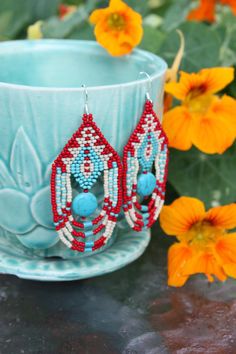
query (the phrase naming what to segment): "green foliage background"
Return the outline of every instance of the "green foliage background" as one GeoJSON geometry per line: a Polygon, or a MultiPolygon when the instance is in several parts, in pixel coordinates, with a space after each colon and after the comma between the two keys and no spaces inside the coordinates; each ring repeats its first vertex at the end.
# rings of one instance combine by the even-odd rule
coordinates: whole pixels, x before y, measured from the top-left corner
{"type": "MultiPolygon", "coordinates": [[[[197,1],[185,0],[126,0],[126,2],[143,16],[144,22],[144,36],[140,47],[153,52],[161,56],[171,65],[179,46],[179,39],[175,29],[181,29],[185,37],[186,45],[184,57],[180,69],[189,72],[196,71],[207,67],[236,65],[236,20],[229,8],[221,6],[217,8],[217,21],[213,24],[186,21],[186,16],[190,9],[196,6],[197,1]]],[[[172,149],[171,154],[169,180],[170,184],[178,194],[194,196],[203,200],[208,207],[215,203],[225,204],[236,200],[236,144],[223,155],[206,155],[194,148],[187,152],[183,152],[172,149]]],[[[62,22],[58,17],[58,7],[61,2],[60,0],[0,0],[0,40],[8,40],[25,38],[28,26],[39,20],[44,20],[42,30],[44,38],[59,38],[94,39],[93,30],[88,22],[89,13],[96,8],[107,6],[108,1],[98,0],[64,0],[63,2],[68,4],[79,5],[78,10],[62,22]]],[[[236,83],[234,82],[224,91],[232,96],[236,97],[236,83]]]]}

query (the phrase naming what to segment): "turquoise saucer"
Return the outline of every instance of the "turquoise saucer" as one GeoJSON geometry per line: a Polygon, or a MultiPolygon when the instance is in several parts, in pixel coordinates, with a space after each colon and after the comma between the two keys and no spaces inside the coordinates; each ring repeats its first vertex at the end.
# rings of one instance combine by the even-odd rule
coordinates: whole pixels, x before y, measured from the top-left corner
{"type": "Polygon", "coordinates": [[[150,239],[150,232],[148,231],[139,232],[139,233],[132,231],[128,232],[123,230],[119,230],[116,240],[109,248],[102,252],[91,257],[80,258],[71,260],[65,260],[57,257],[45,258],[38,258],[36,262],[32,256],[25,254],[16,254],[8,248],[7,251],[2,247],[0,249],[0,273],[10,274],[18,276],[19,278],[43,281],[66,281],[77,280],[102,275],[116,270],[123,267],[132,262],[142,255],[149,243],[150,239]]]}

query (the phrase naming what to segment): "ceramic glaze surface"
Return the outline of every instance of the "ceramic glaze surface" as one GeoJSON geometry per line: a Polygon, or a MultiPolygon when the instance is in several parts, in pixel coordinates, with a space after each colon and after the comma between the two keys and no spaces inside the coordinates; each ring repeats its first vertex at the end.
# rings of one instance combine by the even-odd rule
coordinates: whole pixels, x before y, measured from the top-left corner
{"type": "MultiPolygon", "coordinates": [[[[29,253],[37,269],[37,259],[54,256],[74,259],[85,257],[81,266],[89,267],[89,254],[76,254],[60,243],[53,226],[51,213],[49,181],[51,170],[51,163],[80,124],[84,108],[84,94],[81,84],[88,86],[89,107],[97,124],[110,144],[121,154],[124,146],[137,123],[142,112],[148,81],[139,79],[139,71],[145,71],[151,76],[152,82],[151,96],[159,117],[162,111],[163,88],[166,65],[163,60],[152,54],[139,50],[123,58],[112,58],[94,42],[67,40],[41,40],[37,41],[17,41],[0,43],[0,104],[1,108],[0,127],[0,228],[0,252],[6,255],[11,253],[11,243],[14,247],[12,261],[29,253]]],[[[111,245],[115,248],[117,229],[122,240],[122,234],[127,234],[128,227],[122,217],[113,237],[103,249],[104,258],[103,267],[97,274],[109,271],[105,255],[111,245]]],[[[103,197],[102,180],[96,184],[95,194],[99,204],[103,197]]],[[[2,264],[0,270],[6,272],[12,267],[8,264],[2,264]]],[[[114,257],[113,269],[122,265],[114,257]]],[[[12,273],[14,274],[25,273],[23,269],[12,273]]],[[[149,239],[149,234],[146,230],[145,239],[149,239]]],[[[82,277],[77,272],[77,278],[82,277]]]]}

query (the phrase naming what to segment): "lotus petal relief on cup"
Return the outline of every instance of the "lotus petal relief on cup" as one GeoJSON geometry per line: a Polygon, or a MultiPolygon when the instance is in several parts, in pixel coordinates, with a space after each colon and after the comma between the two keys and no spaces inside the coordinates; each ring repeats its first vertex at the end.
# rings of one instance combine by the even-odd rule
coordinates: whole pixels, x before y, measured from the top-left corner
{"type": "MultiPolygon", "coordinates": [[[[123,195],[124,203],[123,207],[127,221],[132,228],[136,231],[140,231],[146,227],[150,227],[157,219],[164,202],[168,163],[168,145],[167,138],[163,130],[160,122],[156,114],[153,109],[153,104],[147,91],[144,110],[139,122],[124,148],[123,157],[123,195]],[[142,204],[142,200],[147,200],[147,203],[142,204]],[[155,175],[151,172],[155,169],[155,175]]],[[[150,86],[151,84],[151,79],[148,74],[142,72],[139,74],[145,74],[148,78],[150,86]]]]}
{"type": "Polygon", "coordinates": [[[114,229],[121,206],[122,202],[122,197],[120,183],[122,172],[121,162],[117,153],[107,141],[93,120],[93,115],[88,113],[87,96],[87,91],[85,88],[85,112],[83,116],[83,122],[79,128],[73,135],[52,165],[51,186],[51,200],[55,226],[60,238],[65,245],[73,250],[80,252],[87,252],[94,251],[102,247],[110,238],[114,229]],[[102,173],[104,184],[104,202],[98,215],[94,214],[98,208],[98,202],[96,196],[90,191],[102,173]],[[73,198],[72,193],[72,179],[82,191],[73,198]]]}

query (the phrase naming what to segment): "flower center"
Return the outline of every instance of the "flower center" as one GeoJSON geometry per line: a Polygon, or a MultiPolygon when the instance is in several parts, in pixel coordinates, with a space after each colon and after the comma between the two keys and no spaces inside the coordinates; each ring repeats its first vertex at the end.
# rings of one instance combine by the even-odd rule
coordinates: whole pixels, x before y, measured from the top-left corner
{"type": "Polygon", "coordinates": [[[201,249],[211,245],[215,243],[217,239],[225,233],[225,231],[221,229],[211,225],[209,222],[205,221],[200,221],[193,225],[189,231],[184,235],[185,241],[189,244],[201,249]]]}
{"type": "Polygon", "coordinates": [[[124,16],[118,13],[112,13],[108,18],[108,24],[111,28],[119,31],[123,30],[126,24],[126,22],[124,16]]]}
{"type": "Polygon", "coordinates": [[[211,94],[204,93],[208,90],[207,89],[205,85],[201,85],[201,86],[190,89],[189,93],[187,95],[185,101],[184,99],[184,103],[188,108],[191,113],[201,114],[199,115],[201,115],[206,113],[210,106],[212,102],[212,100],[214,96],[211,94]]]}

